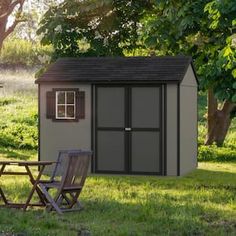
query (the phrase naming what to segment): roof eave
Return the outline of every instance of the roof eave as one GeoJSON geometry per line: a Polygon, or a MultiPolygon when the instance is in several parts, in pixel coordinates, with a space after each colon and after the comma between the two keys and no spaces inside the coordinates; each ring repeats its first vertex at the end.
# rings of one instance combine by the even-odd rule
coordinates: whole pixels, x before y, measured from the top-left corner
{"type": "Polygon", "coordinates": [[[37,80],[36,79],[35,84],[56,84],[61,83],[59,84],[76,83],[94,84],[99,84],[103,83],[110,84],[115,84],[119,83],[119,84],[123,83],[127,84],[128,83],[132,84],[133,83],[140,83],[144,84],[149,83],[160,83],[164,84],[173,83],[178,83],[181,81],[177,80],[144,80],[115,80],[117,81],[111,80],[99,80],[101,81],[93,80],[86,80],[88,81],[82,80],[66,80],[68,81],[62,80],[51,80],[43,81],[37,80]]]}

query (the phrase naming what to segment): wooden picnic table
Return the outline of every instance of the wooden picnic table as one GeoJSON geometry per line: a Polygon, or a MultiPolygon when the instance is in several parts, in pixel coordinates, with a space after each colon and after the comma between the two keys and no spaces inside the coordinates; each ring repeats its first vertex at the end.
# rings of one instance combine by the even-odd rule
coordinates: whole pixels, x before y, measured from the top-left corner
{"type": "Polygon", "coordinates": [[[0,185],[0,199],[2,198],[4,205],[2,206],[18,208],[23,208],[24,212],[26,210],[28,206],[44,206],[46,205],[45,200],[45,198],[43,194],[38,186],[38,184],[45,168],[45,167],[53,164],[57,162],[49,161],[0,161],[0,177],[3,175],[25,175],[29,176],[29,179],[32,185],[32,188],[29,194],[25,203],[15,203],[9,202],[6,197],[0,185]],[[25,169],[25,171],[15,171],[7,170],[9,171],[4,171],[7,166],[11,166],[13,165],[26,168],[25,169]],[[35,191],[36,191],[41,202],[37,203],[30,203],[31,200],[35,191]],[[36,177],[34,177],[32,171],[29,167],[35,167],[35,165],[39,169],[38,173],[36,177]]]}

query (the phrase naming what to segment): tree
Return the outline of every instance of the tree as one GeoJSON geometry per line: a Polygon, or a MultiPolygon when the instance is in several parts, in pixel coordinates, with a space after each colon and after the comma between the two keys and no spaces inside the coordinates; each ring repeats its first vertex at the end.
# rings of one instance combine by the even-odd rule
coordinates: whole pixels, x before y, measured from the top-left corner
{"type": "Polygon", "coordinates": [[[144,27],[144,37],[147,47],[157,51],[158,54],[165,55],[188,54],[192,55],[200,81],[200,85],[201,89],[208,90],[208,130],[205,144],[209,145],[215,142],[218,146],[222,145],[230,125],[231,121],[236,114],[236,33],[236,7],[235,0],[197,0],[199,1],[186,0],[168,1],[160,0],[152,13],[146,17],[143,23],[144,27]]]}
{"type": "Polygon", "coordinates": [[[144,15],[146,10],[152,7],[151,3],[148,1],[136,0],[137,1],[130,0],[126,1],[118,0],[86,0],[82,1],[72,0],[65,0],[64,2],[56,6],[51,7],[45,14],[41,22],[41,26],[38,31],[38,34],[42,34],[42,44],[47,45],[52,44],[54,48],[53,60],[59,57],[64,56],[76,57],[81,56],[105,56],[123,55],[125,50],[131,50],[139,46],[137,42],[138,40],[139,21],[144,15]]]}
{"type": "Polygon", "coordinates": [[[33,43],[40,40],[37,36],[36,32],[39,27],[39,24],[40,20],[46,11],[52,6],[58,5],[63,1],[61,0],[26,0],[23,10],[24,16],[24,22],[21,22],[23,23],[17,25],[13,34],[16,38],[24,39],[33,43]]]}
{"type": "Polygon", "coordinates": [[[22,17],[23,5],[25,1],[26,0],[0,0],[0,50],[1,50],[3,43],[4,40],[12,33],[19,22],[22,22],[22,17]],[[9,20],[9,16],[11,16],[14,12],[15,14],[15,18],[12,24],[8,27],[7,26],[9,20]]]}

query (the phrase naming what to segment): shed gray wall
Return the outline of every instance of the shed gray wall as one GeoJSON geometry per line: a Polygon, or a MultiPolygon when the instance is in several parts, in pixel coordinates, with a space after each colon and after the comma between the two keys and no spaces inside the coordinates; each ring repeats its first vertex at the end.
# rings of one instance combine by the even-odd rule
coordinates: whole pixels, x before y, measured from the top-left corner
{"type": "Polygon", "coordinates": [[[91,149],[91,85],[85,84],[75,84],[72,83],[68,84],[41,84],[40,87],[40,136],[40,160],[51,160],[55,161],[58,154],[58,150],[69,149],[91,149]],[[46,91],[51,91],[55,88],[78,88],[82,91],[85,91],[85,119],[82,119],[77,122],[54,122],[50,119],[46,119],[46,91]]]}
{"type": "Polygon", "coordinates": [[[184,78],[180,86],[180,175],[183,175],[187,173],[196,168],[197,164],[197,134],[198,136],[197,127],[197,84],[195,76],[191,65],[190,65],[184,78]]]}
{"type": "Polygon", "coordinates": [[[166,174],[170,176],[176,176],[177,174],[177,154],[178,152],[177,143],[177,100],[178,102],[177,95],[178,88],[177,84],[167,84],[166,91],[166,113],[167,117],[166,118],[166,174]]]}

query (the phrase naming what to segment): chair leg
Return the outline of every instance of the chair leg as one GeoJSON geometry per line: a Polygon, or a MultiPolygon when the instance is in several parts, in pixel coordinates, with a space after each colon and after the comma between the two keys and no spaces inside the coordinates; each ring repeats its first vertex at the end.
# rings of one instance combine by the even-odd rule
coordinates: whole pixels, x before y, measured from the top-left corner
{"type": "Polygon", "coordinates": [[[5,205],[9,204],[8,203],[7,199],[6,199],[5,195],[0,187],[0,200],[2,197],[2,201],[3,200],[5,205]]]}
{"type": "Polygon", "coordinates": [[[62,195],[65,200],[68,206],[70,204],[71,200],[72,199],[69,199],[66,195],[66,193],[62,193],[62,195]]]}
{"type": "Polygon", "coordinates": [[[75,194],[71,193],[70,194],[72,198],[72,200],[69,206],[69,208],[71,208],[75,205],[77,205],[78,209],[82,209],[83,207],[79,201],[78,198],[81,192],[81,191],[77,192],[75,194]]]}
{"type": "Polygon", "coordinates": [[[62,211],[51,196],[50,195],[46,189],[42,184],[39,184],[40,187],[43,193],[47,199],[48,201],[51,205],[57,212],[57,213],[61,214],[63,213],[62,211]]]}

